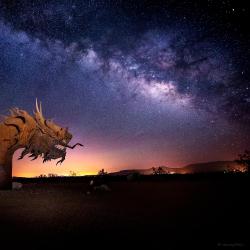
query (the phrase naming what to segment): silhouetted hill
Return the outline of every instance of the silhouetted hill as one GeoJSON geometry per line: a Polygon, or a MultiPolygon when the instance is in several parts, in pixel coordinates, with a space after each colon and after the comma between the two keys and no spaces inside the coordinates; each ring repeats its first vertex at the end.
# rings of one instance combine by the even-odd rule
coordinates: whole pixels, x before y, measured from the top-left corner
{"type": "MultiPolygon", "coordinates": [[[[175,173],[182,174],[201,173],[222,172],[227,171],[225,172],[234,171],[243,171],[244,167],[233,161],[216,161],[214,162],[198,163],[192,164],[179,168],[166,167],[162,167],[164,173],[168,173],[172,174],[175,173]]],[[[127,175],[135,173],[138,173],[144,175],[149,175],[153,174],[153,168],[149,168],[151,169],[136,169],[122,170],[117,172],[111,173],[109,174],[112,175],[127,175]]]]}
{"type": "Polygon", "coordinates": [[[243,171],[244,167],[233,161],[214,161],[216,162],[199,163],[187,165],[187,166],[183,168],[183,170],[187,170],[188,172],[195,173],[201,173],[214,172],[233,171],[243,171]]]}

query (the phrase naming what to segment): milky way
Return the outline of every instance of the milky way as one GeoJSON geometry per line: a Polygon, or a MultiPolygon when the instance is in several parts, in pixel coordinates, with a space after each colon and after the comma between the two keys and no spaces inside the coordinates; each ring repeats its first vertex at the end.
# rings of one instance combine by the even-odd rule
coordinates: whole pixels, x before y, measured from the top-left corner
{"type": "MultiPolygon", "coordinates": [[[[247,47],[249,36],[241,22],[248,14],[248,9],[228,1],[206,1],[202,4],[188,1],[166,3],[143,1],[25,1],[18,2],[0,1],[0,113],[6,113],[9,107],[17,106],[32,111],[36,96],[42,101],[46,114],[60,123],[69,126],[75,137],[86,145],[86,150],[77,153],[83,156],[89,152],[96,158],[100,152],[106,155],[100,165],[109,170],[125,167],[148,167],[161,164],[177,166],[197,161],[221,160],[232,159],[249,145],[250,105],[250,89],[248,67],[249,48],[247,47]]],[[[91,166],[83,161],[81,170],[91,170],[91,166]]]]}

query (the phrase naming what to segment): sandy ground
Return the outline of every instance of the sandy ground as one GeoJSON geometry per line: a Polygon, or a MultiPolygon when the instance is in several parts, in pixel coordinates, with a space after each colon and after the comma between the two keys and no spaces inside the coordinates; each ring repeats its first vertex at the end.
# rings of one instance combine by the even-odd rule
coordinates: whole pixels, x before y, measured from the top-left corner
{"type": "Polygon", "coordinates": [[[108,184],[112,191],[104,193],[94,193],[87,195],[87,183],[25,183],[22,190],[14,191],[0,191],[0,229],[1,241],[7,241],[11,239],[12,244],[24,244],[36,250],[35,246],[50,245],[63,246],[75,244],[86,245],[103,245],[119,249],[126,246],[132,249],[133,245],[146,246],[152,249],[173,249],[181,246],[190,247],[209,248],[213,249],[233,246],[234,249],[246,246],[248,233],[245,228],[249,228],[248,190],[249,182],[247,178],[218,179],[212,180],[205,179],[195,180],[176,180],[130,182],[124,181],[113,181],[108,184]]]}

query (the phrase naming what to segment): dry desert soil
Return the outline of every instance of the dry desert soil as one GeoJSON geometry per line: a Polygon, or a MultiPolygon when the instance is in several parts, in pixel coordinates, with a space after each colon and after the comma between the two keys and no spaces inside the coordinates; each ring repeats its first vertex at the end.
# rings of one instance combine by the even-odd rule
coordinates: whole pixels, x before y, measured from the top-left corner
{"type": "Polygon", "coordinates": [[[71,246],[69,249],[74,249],[72,246],[102,245],[106,250],[106,247],[120,249],[124,247],[132,249],[136,246],[142,247],[146,246],[152,249],[173,249],[177,248],[188,249],[197,247],[201,249],[210,248],[212,249],[234,247],[234,249],[246,247],[248,235],[249,221],[249,208],[248,204],[249,198],[249,178],[245,176],[210,177],[151,179],[129,181],[122,179],[117,180],[114,178],[108,182],[111,192],[93,192],[87,195],[89,179],[60,180],[55,179],[24,181],[22,189],[13,191],[0,191],[0,232],[1,242],[16,244],[21,247],[22,244],[33,249],[39,246],[71,246]]]}

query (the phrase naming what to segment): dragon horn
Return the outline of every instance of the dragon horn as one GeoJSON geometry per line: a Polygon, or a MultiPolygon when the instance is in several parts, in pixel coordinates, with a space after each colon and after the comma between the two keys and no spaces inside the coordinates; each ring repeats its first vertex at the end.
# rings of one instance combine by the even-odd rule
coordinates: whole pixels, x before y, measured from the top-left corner
{"type": "Polygon", "coordinates": [[[38,105],[37,97],[36,99],[36,112],[39,113],[40,113],[38,105]]]}
{"type": "Polygon", "coordinates": [[[40,112],[42,116],[42,104],[40,100],[40,112]]]}

